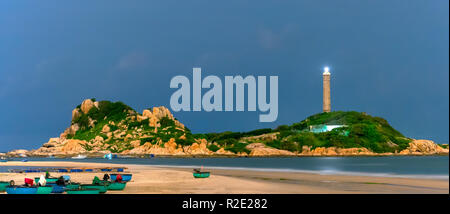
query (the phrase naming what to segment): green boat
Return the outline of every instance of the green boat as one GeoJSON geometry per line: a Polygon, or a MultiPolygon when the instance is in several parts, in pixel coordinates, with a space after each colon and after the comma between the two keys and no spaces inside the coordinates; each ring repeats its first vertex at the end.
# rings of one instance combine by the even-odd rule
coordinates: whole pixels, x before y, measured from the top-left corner
{"type": "Polygon", "coordinates": [[[8,182],[0,181],[0,192],[2,192],[6,191],[6,186],[10,185],[10,182],[8,182]]]}
{"type": "Polygon", "coordinates": [[[48,186],[39,186],[37,190],[36,194],[50,194],[52,192],[53,188],[54,187],[50,185],[48,186]]]}
{"type": "Polygon", "coordinates": [[[193,174],[194,178],[208,178],[210,176],[210,172],[194,172],[193,174]]]}
{"type": "Polygon", "coordinates": [[[99,193],[102,194],[107,192],[108,188],[108,186],[107,185],[103,185],[99,184],[100,185],[90,184],[82,184],[81,186],[80,184],[80,188],[83,190],[84,189],[95,189],[99,190],[99,193]]]}
{"type": "Polygon", "coordinates": [[[112,182],[114,183],[110,183],[107,187],[108,190],[114,190],[112,191],[123,190],[126,186],[126,182],[112,182]]]}
{"type": "Polygon", "coordinates": [[[208,178],[210,176],[210,172],[202,171],[199,169],[194,169],[193,172],[194,170],[193,174],[194,178],[208,178]]]}
{"type": "Polygon", "coordinates": [[[98,189],[81,189],[77,190],[70,190],[66,191],[68,195],[69,194],[98,194],[100,193],[98,189]]]}
{"type": "MultiPolygon", "coordinates": [[[[46,182],[54,183],[55,182],[59,179],[57,178],[46,178],[46,182]]],[[[38,181],[39,183],[40,177],[35,177],[34,180],[37,185],[38,181]]]]}
{"type": "Polygon", "coordinates": [[[65,186],[68,190],[76,190],[80,189],[80,183],[70,183],[65,186]]]}

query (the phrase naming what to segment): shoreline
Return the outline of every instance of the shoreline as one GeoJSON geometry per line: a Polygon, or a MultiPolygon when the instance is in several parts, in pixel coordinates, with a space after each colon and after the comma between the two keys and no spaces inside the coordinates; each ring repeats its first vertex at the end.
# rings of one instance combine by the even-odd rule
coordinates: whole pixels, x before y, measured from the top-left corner
{"type": "MultiPolygon", "coordinates": [[[[34,161],[32,162],[12,162],[0,163],[0,166],[51,167],[110,167],[119,166],[128,167],[127,171],[133,174],[133,180],[127,184],[127,188],[122,192],[109,192],[107,193],[140,194],[164,194],[169,193],[176,194],[217,193],[247,193],[260,194],[269,193],[294,194],[311,193],[315,194],[334,193],[377,193],[381,194],[402,193],[426,193],[449,194],[449,188],[448,179],[413,178],[395,177],[381,177],[358,175],[351,175],[321,174],[302,172],[275,172],[247,170],[204,168],[211,172],[211,177],[206,179],[195,179],[192,175],[192,169],[188,167],[180,168],[132,164],[91,163],[83,162],[64,162],[34,161]]],[[[22,182],[24,177],[34,177],[43,173],[0,173],[0,180],[11,178],[22,182]]],[[[93,177],[103,175],[102,173],[68,173],[77,182],[90,182],[93,177]]]]}

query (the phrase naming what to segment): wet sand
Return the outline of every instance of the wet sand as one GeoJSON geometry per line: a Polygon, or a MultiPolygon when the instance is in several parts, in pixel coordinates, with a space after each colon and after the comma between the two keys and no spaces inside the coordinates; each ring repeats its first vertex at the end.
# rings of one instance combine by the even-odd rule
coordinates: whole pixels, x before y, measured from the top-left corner
{"type": "MultiPolygon", "coordinates": [[[[433,179],[386,177],[357,176],[349,175],[326,175],[310,173],[288,172],[276,172],[218,169],[204,169],[211,172],[211,177],[204,179],[194,179],[192,173],[192,169],[176,168],[164,168],[152,166],[139,165],[67,162],[36,162],[12,162],[0,163],[0,166],[66,167],[112,167],[119,166],[129,168],[125,171],[133,174],[133,179],[127,185],[124,191],[108,191],[107,194],[158,194],[223,193],[233,193],[242,194],[247,193],[262,194],[266,193],[281,194],[329,194],[336,193],[351,194],[366,193],[395,194],[426,193],[449,194],[449,179],[433,179]]],[[[22,184],[25,177],[31,178],[38,177],[44,173],[0,173],[0,181],[15,180],[17,184],[22,184]]],[[[65,174],[69,174],[74,182],[91,183],[94,176],[103,177],[103,173],[86,173],[52,173],[53,177],[65,174]]]]}

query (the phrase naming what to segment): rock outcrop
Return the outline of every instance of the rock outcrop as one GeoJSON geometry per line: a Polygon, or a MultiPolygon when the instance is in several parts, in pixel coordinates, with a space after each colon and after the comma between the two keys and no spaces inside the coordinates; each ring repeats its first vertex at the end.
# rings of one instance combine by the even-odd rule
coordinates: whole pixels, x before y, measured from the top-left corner
{"type": "Polygon", "coordinates": [[[23,149],[19,149],[17,150],[13,150],[7,153],[6,152],[6,156],[13,157],[27,157],[28,155],[28,151],[23,149]]]}
{"type": "Polygon", "coordinates": [[[413,140],[413,141],[409,143],[409,147],[406,149],[401,151],[400,154],[405,155],[428,155],[443,154],[447,154],[449,153],[449,149],[445,149],[441,147],[432,141],[430,140],[413,140]]]}
{"type": "Polygon", "coordinates": [[[85,114],[89,113],[89,112],[93,107],[97,107],[96,106],[92,100],[91,99],[87,99],[83,101],[81,105],[81,111],[85,114]]]}
{"type": "Polygon", "coordinates": [[[295,156],[296,154],[292,152],[284,150],[275,149],[275,148],[266,147],[264,144],[260,143],[253,143],[246,146],[246,148],[250,150],[250,152],[249,156],[253,157],[258,156],[295,156]]]}
{"type": "Polygon", "coordinates": [[[365,156],[376,155],[376,154],[366,148],[345,148],[327,147],[329,148],[322,147],[318,147],[312,150],[310,146],[303,146],[302,148],[302,152],[299,154],[302,156],[365,156]]]}

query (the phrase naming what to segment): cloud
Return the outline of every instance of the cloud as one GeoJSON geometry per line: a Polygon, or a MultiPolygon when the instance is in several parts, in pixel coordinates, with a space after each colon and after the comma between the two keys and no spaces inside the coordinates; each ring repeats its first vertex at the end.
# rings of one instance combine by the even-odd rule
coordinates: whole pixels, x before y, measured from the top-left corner
{"type": "Polygon", "coordinates": [[[288,24],[281,29],[281,30],[277,32],[271,29],[267,28],[264,27],[259,29],[258,36],[257,34],[259,43],[263,48],[268,49],[273,49],[277,48],[281,46],[283,41],[284,40],[295,30],[295,26],[288,24]]]}
{"type": "Polygon", "coordinates": [[[125,55],[120,58],[117,64],[117,68],[120,70],[126,70],[131,69],[144,67],[148,65],[149,61],[147,55],[141,52],[131,52],[125,55]]]}

